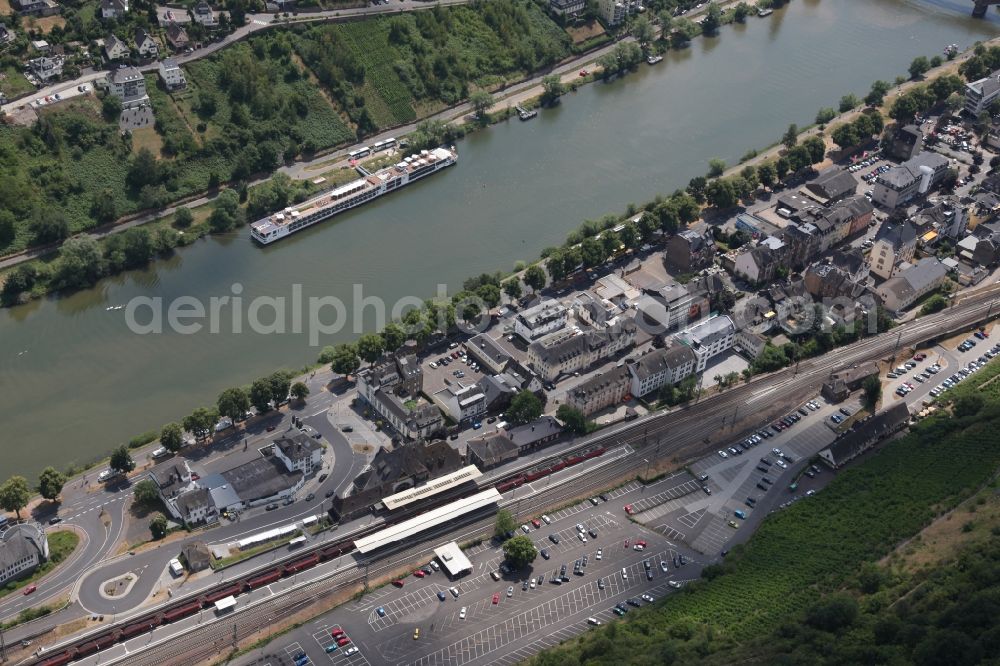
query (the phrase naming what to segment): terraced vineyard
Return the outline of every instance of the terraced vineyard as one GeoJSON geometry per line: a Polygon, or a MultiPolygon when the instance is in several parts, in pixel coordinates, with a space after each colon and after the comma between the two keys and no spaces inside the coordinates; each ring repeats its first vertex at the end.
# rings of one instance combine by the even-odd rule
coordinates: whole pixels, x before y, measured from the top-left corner
{"type": "Polygon", "coordinates": [[[474,88],[489,88],[523,77],[558,61],[570,53],[570,37],[533,3],[523,0],[495,0],[473,7],[439,8],[358,22],[301,28],[294,43],[297,53],[363,132],[413,122],[417,117],[416,107],[425,115],[464,100],[474,88]]]}

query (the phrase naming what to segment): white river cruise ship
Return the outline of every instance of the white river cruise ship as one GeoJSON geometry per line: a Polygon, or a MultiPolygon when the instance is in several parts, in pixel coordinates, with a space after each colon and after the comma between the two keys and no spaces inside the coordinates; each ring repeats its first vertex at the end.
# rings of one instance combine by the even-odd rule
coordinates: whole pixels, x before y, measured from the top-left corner
{"type": "Polygon", "coordinates": [[[322,221],[348,209],[358,206],[458,162],[455,149],[437,148],[432,150],[425,150],[407,157],[395,165],[381,169],[333,190],[328,191],[301,204],[283,210],[251,224],[251,238],[262,244],[269,244],[300,230],[322,221]]]}

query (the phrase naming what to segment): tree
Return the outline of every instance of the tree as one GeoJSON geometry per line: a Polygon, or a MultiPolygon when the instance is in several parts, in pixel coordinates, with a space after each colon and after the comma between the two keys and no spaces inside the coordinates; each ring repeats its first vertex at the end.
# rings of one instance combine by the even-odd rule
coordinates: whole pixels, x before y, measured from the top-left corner
{"type": "Polygon", "coordinates": [[[557,410],[556,414],[556,418],[564,424],[568,430],[576,434],[586,434],[589,429],[589,424],[584,414],[577,409],[567,404],[561,404],[557,410]]]}
{"type": "Polygon", "coordinates": [[[268,378],[268,382],[271,388],[271,394],[274,404],[278,405],[285,402],[289,399],[291,385],[293,376],[289,371],[280,370],[271,374],[268,378]]]}
{"type": "Polygon", "coordinates": [[[523,390],[514,396],[506,413],[507,420],[511,421],[517,424],[524,424],[536,419],[541,415],[543,408],[543,402],[532,392],[527,390],[523,390]]]}
{"type": "Polygon", "coordinates": [[[147,148],[143,146],[135,155],[132,159],[126,178],[126,182],[133,190],[138,191],[145,186],[150,185],[156,185],[159,181],[159,169],[155,155],[147,148]]]}
{"type": "Polygon", "coordinates": [[[639,16],[633,23],[631,31],[632,35],[643,49],[655,39],[655,31],[650,21],[644,16],[639,16]]]}
{"type": "Polygon", "coordinates": [[[16,219],[13,213],[8,210],[0,210],[0,248],[7,246],[15,239],[16,233],[16,219]]]}
{"type": "Polygon", "coordinates": [[[537,264],[533,264],[526,269],[523,278],[525,285],[531,288],[533,292],[537,292],[545,286],[547,279],[544,270],[537,264]]]}
{"type": "Polygon", "coordinates": [[[497,512],[495,522],[495,528],[494,532],[495,536],[502,539],[509,533],[514,531],[517,526],[512,514],[507,509],[502,509],[497,512]]]}
{"type": "Polygon", "coordinates": [[[514,277],[504,282],[502,286],[504,294],[513,301],[521,298],[523,292],[520,280],[516,277],[514,277]]]}
{"type": "Polygon", "coordinates": [[[964,107],[965,101],[965,97],[959,93],[955,92],[950,94],[945,101],[945,106],[950,113],[955,114],[959,112],[964,107]]]}
{"type": "Polygon", "coordinates": [[[199,407],[194,410],[191,415],[184,418],[183,425],[185,429],[194,433],[200,438],[211,433],[213,427],[219,419],[218,411],[214,408],[199,407]]]}
{"type": "Polygon", "coordinates": [[[215,200],[213,210],[209,217],[209,224],[214,231],[219,232],[227,231],[235,227],[242,222],[242,212],[239,207],[239,196],[237,192],[231,189],[226,189],[221,192],[215,200]]]}
{"type": "Polygon", "coordinates": [[[735,7],[733,11],[733,17],[736,22],[743,24],[751,12],[750,6],[745,2],[739,2],[735,7]]]}
{"type": "Polygon", "coordinates": [[[153,539],[158,540],[163,538],[166,536],[168,529],[168,522],[165,516],[160,513],[156,513],[150,521],[149,528],[153,539]]]}
{"type": "Polygon", "coordinates": [[[220,394],[217,400],[217,408],[220,415],[231,419],[234,423],[242,419],[249,410],[250,406],[250,400],[246,390],[238,387],[227,389],[220,394]]]}
{"type": "Polygon", "coordinates": [[[268,412],[271,408],[272,392],[271,384],[268,378],[261,378],[254,381],[251,385],[248,397],[249,401],[256,409],[260,413],[268,412]]]}
{"type": "Polygon", "coordinates": [[[478,118],[483,119],[490,108],[494,106],[495,102],[494,98],[488,91],[482,90],[477,90],[470,95],[469,100],[478,118]]]}
{"type": "Polygon", "coordinates": [[[857,131],[856,126],[852,123],[845,123],[834,128],[831,133],[831,137],[835,144],[842,148],[847,148],[855,146],[859,144],[861,139],[857,131]]]}
{"type": "Polygon", "coordinates": [[[135,484],[134,489],[134,500],[137,505],[141,506],[150,507],[154,506],[159,499],[159,491],[155,482],[151,479],[145,479],[135,484]]]}
{"type": "Polygon", "coordinates": [[[345,375],[353,374],[360,366],[360,360],[354,346],[348,343],[337,344],[333,351],[333,356],[331,360],[331,370],[335,373],[345,375]]]}
{"type": "Polygon", "coordinates": [[[565,88],[558,74],[549,74],[542,78],[543,93],[541,97],[541,102],[543,106],[548,106],[556,103],[565,92],[565,88]]]}
{"type": "Polygon", "coordinates": [[[962,396],[955,400],[953,407],[953,413],[956,418],[960,418],[974,416],[980,412],[984,405],[984,401],[982,396],[973,394],[962,396]]]}
{"type": "Polygon", "coordinates": [[[135,469],[136,464],[129,453],[127,447],[123,445],[113,451],[111,455],[109,466],[112,471],[121,474],[127,474],[135,469]]]}
{"type": "Polygon", "coordinates": [[[38,490],[42,497],[51,501],[57,499],[66,481],[66,476],[51,466],[48,466],[42,470],[39,476],[39,481],[38,490]]]}
{"type": "Polygon", "coordinates": [[[798,131],[797,124],[791,123],[784,134],[781,141],[785,148],[790,149],[797,144],[798,131]]]}
{"type": "Polygon", "coordinates": [[[31,214],[29,226],[33,233],[35,242],[39,244],[57,242],[66,239],[69,234],[69,222],[62,210],[37,208],[31,214]]]}
{"type": "Polygon", "coordinates": [[[770,188],[777,180],[777,174],[774,163],[770,162],[764,162],[758,166],[757,173],[760,183],[766,188],[770,188]]]}
{"type": "Polygon", "coordinates": [[[715,34],[720,26],[722,13],[718,5],[714,2],[710,2],[705,16],[702,20],[701,25],[703,32],[708,35],[715,34]]]}
{"type": "Polygon", "coordinates": [[[844,95],[840,100],[838,109],[842,113],[852,110],[861,104],[861,100],[857,96],[852,93],[844,95]]]}
{"type": "Polygon", "coordinates": [[[174,453],[180,450],[183,445],[183,431],[179,424],[171,422],[163,426],[160,433],[160,442],[161,446],[174,453]]]}
{"type": "Polygon", "coordinates": [[[358,354],[362,359],[370,364],[382,356],[384,350],[384,346],[382,338],[375,334],[367,334],[362,336],[358,339],[357,346],[358,354]]]}
{"type": "Polygon", "coordinates": [[[519,569],[531,563],[536,559],[538,552],[531,539],[526,535],[520,534],[506,541],[503,546],[503,549],[506,559],[514,569],[519,569]]]}
{"type": "Polygon", "coordinates": [[[802,144],[809,152],[811,163],[816,164],[822,162],[825,157],[826,147],[824,142],[820,137],[812,136],[805,139],[802,144]]]}
{"type": "Polygon", "coordinates": [[[114,122],[118,120],[122,111],[122,104],[120,99],[115,95],[107,93],[102,100],[102,114],[108,122],[114,122]]]}
{"type": "Polygon", "coordinates": [[[31,491],[25,478],[21,476],[16,475],[11,477],[0,486],[0,508],[9,511],[15,511],[18,520],[20,520],[20,510],[26,507],[31,497],[31,491]]]}
{"type": "Polygon", "coordinates": [[[815,604],[806,611],[806,623],[821,631],[835,632],[850,626],[858,615],[858,606],[856,601],[846,594],[840,593],[831,596],[815,604]]]}
{"type": "Polygon", "coordinates": [[[948,304],[948,300],[941,294],[933,294],[923,305],[920,310],[920,315],[925,315],[938,312],[946,308],[948,304]]]}
{"type": "Polygon", "coordinates": [[[304,402],[310,392],[308,387],[305,383],[300,381],[292,384],[290,390],[292,397],[297,400],[304,402]]]}
{"type": "Polygon", "coordinates": [[[726,166],[725,161],[719,158],[713,158],[709,160],[709,169],[708,176],[714,178],[721,176],[725,172],[726,166]]]}
{"type": "Polygon", "coordinates": [[[865,379],[862,386],[864,395],[864,403],[869,409],[874,410],[882,394],[882,387],[881,382],[878,376],[872,376],[865,379]]]}
{"type": "Polygon", "coordinates": [[[397,324],[392,322],[385,326],[381,333],[383,341],[384,349],[389,352],[393,352],[399,349],[407,339],[405,331],[397,324]]]}
{"type": "Polygon", "coordinates": [[[820,109],[817,113],[815,120],[816,123],[822,125],[827,123],[836,117],[837,113],[832,107],[825,107],[820,109]]]}
{"type": "Polygon", "coordinates": [[[911,79],[918,79],[930,69],[930,62],[926,56],[917,56],[911,63],[908,69],[911,79]]]}
{"type": "Polygon", "coordinates": [[[873,107],[881,105],[885,95],[886,95],[891,88],[891,85],[887,82],[883,80],[876,80],[872,85],[870,90],[864,99],[866,104],[873,107]]]}

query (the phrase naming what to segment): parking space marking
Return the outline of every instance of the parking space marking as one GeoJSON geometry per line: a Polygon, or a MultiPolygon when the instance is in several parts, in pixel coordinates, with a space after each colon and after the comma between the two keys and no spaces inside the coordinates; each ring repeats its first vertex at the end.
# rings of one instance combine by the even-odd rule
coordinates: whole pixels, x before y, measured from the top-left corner
{"type": "MultiPolygon", "coordinates": [[[[591,607],[603,603],[608,603],[612,597],[646,583],[644,566],[639,562],[625,567],[630,577],[624,581],[619,573],[605,576],[605,589],[599,589],[597,579],[592,579],[551,599],[544,601],[447,646],[413,661],[405,662],[421,666],[433,666],[444,663],[460,665],[491,653],[519,641],[525,637],[570,616],[590,611],[591,607]]],[[[519,594],[514,600],[505,597],[501,603],[508,604],[531,602],[531,598],[519,594]]],[[[666,560],[674,551],[669,550],[647,556],[651,561],[666,560]]],[[[573,635],[572,631],[564,628],[555,632],[556,636],[573,635]]],[[[663,590],[666,586],[655,586],[654,590],[663,590]]]]}

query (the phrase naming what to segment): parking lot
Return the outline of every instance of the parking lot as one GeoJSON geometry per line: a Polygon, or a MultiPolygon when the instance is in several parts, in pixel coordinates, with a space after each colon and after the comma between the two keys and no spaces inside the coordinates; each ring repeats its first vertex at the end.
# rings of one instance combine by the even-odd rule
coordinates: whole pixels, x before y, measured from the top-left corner
{"type": "Polygon", "coordinates": [[[539,550],[546,549],[550,559],[537,558],[528,568],[493,579],[503,558],[500,545],[490,542],[465,550],[475,570],[454,581],[438,570],[420,579],[412,574],[403,579],[404,587],[385,586],[294,631],[274,646],[289,664],[303,653],[310,664],[452,664],[513,662],[545,646],[556,636],[568,637],[587,629],[589,617],[603,622],[615,617],[614,606],[629,600],[644,606],[643,593],[658,599],[686,581],[699,577],[701,564],[696,553],[628,520],[622,504],[633,495],[637,503],[646,495],[654,502],[665,496],[689,494],[700,489],[687,473],[678,473],[644,489],[637,482],[608,493],[608,501],[578,503],[548,515],[551,523],[529,528],[529,535],[539,550]],[[350,642],[327,653],[335,628],[344,631],[350,642]],[[568,582],[554,582],[566,564],[568,582]],[[580,538],[577,524],[585,526],[586,544],[580,538]],[[580,574],[573,574],[575,560],[581,561],[580,574]],[[458,598],[447,592],[454,585],[458,598]],[[345,654],[352,647],[359,648],[355,654],[345,654]],[[648,578],[643,560],[649,560],[648,578]]]}

